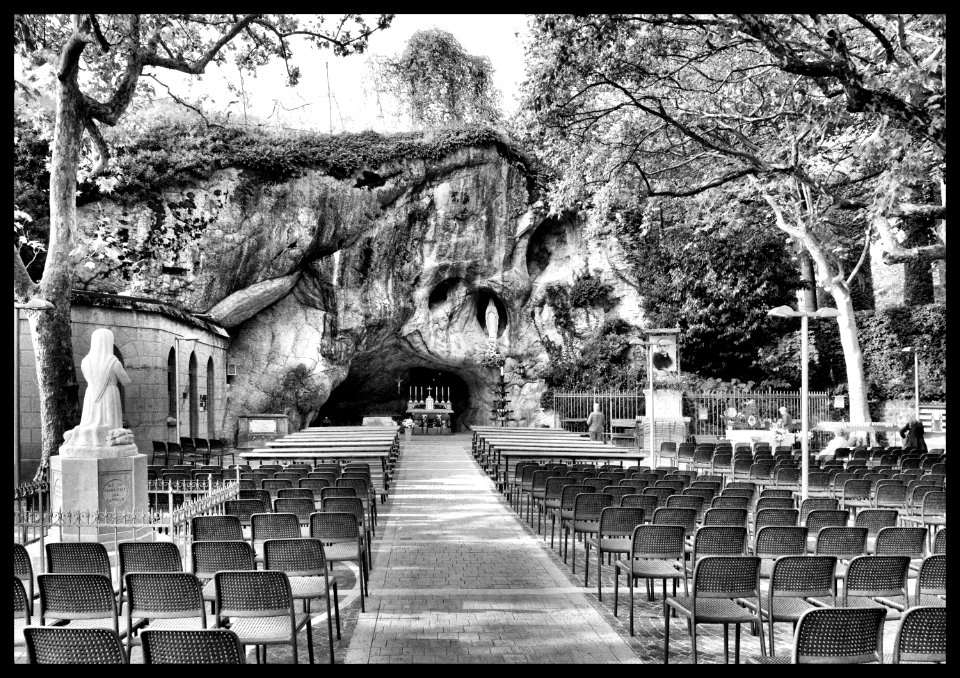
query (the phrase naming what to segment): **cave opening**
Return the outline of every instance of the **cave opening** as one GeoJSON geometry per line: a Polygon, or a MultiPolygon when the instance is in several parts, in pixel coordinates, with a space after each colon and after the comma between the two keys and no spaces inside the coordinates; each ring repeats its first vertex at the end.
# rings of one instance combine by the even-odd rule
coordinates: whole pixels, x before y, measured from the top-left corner
{"type": "Polygon", "coordinates": [[[452,371],[424,365],[398,366],[393,369],[384,369],[382,357],[378,360],[355,358],[345,380],[333,389],[326,403],[321,407],[311,425],[361,425],[364,416],[390,416],[398,423],[406,417],[410,398],[424,400],[429,392],[437,401],[439,392],[449,392],[452,412],[451,427],[453,432],[465,431],[470,409],[470,390],[464,379],[452,371]],[[411,386],[420,389],[416,395],[411,393],[411,386]]]}

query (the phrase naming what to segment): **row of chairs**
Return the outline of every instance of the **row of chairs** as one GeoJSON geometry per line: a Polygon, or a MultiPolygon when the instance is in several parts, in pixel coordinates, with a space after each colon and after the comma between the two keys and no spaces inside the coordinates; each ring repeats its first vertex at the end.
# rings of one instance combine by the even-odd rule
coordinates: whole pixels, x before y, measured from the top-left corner
{"type": "Polygon", "coordinates": [[[184,437],[180,437],[178,442],[152,441],[152,448],[151,465],[161,460],[165,467],[172,462],[180,464],[187,462],[205,464],[210,465],[214,460],[222,467],[226,457],[230,457],[231,463],[235,462],[236,449],[228,446],[222,439],[211,439],[184,437]]]}
{"type": "MultiPolygon", "coordinates": [[[[105,628],[79,628],[71,626],[26,626],[23,631],[29,664],[128,664],[129,660],[118,632],[105,628]]],[[[245,650],[237,634],[233,630],[212,628],[211,629],[171,630],[148,629],[141,632],[144,664],[246,664],[245,650]]]]}
{"type": "MultiPolygon", "coordinates": [[[[112,585],[109,557],[104,546],[95,542],[46,544],[48,572],[37,576],[40,624],[68,621],[73,626],[108,626],[126,636],[129,648],[137,642],[134,632],[148,619],[152,628],[206,628],[204,601],[212,603],[218,626],[221,618],[231,617],[231,626],[247,644],[292,643],[296,662],[296,635],[310,611],[309,600],[326,596],[332,587],[338,639],[340,626],[336,579],[328,575],[328,566],[334,562],[357,561],[362,593],[368,595],[366,546],[356,511],[339,511],[335,502],[311,516],[308,537],[302,537],[297,517],[289,514],[267,514],[255,517],[253,543],[245,542],[239,519],[229,516],[200,516],[193,518],[192,573],[184,573],[181,552],[172,542],[123,542],[119,544],[119,588],[112,585]],[[243,578],[231,580],[240,590],[236,593],[220,592],[217,581],[223,572],[255,571],[258,561],[266,570],[290,579],[285,584],[277,579],[251,583],[243,578]],[[304,600],[304,609],[288,635],[278,610],[287,609],[286,599],[293,619],[292,600],[304,600]],[[245,635],[230,611],[242,617],[277,617],[252,626],[245,635]],[[127,607],[127,627],[122,632],[118,627],[117,604],[127,607]],[[249,638],[262,638],[256,628],[272,633],[266,642],[251,642],[249,638]],[[258,609],[245,609],[251,600],[262,606],[258,609]],[[263,584],[267,592],[247,590],[263,584]],[[180,575],[164,578],[159,573],[180,575]],[[273,615],[258,613],[273,610],[273,615]]],[[[32,565],[24,546],[14,544],[15,601],[15,640],[19,628],[30,625],[34,598],[32,565]]],[[[332,626],[328,613],[331,664],[333,660],[332,626]]],[[[312,635],[307,638],[312,663],[312,635]]]]}

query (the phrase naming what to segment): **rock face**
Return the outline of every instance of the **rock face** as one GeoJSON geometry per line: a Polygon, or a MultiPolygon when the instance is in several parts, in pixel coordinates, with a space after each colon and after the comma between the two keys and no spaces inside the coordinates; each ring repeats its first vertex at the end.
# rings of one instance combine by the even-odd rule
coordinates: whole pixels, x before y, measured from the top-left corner
{"type": "Polygon", "coordinates": [[[325,398],[348,377],[356,400],[370,402],[374,414],[378,403],[403,402],[397,382],[414,367],[453,373],[469,391],[457,413],[459,423],[488,423],[493,381],[500,373],[478,362],[487,337],[483,310],[492,299],[500,315],[497,337],[515,417],[521,426],[538,424],[543,383],[537,379],[547,360],[541,337],[558,337],[550,306],[543,303],[544,288],[551,282],[571,283],[575,275],[588,271],[613,285],[619,302],[609,309],[586,309],[574,319],[581,327],[596,325],[609,315],[639,322],[638,294],[618,275],[620,256],[615,239],[595,236],[577,217],[549,218],[532,203],[524,168],[491,147],[462,147],[437,160],[406,159],[373,169],[381,180],[362,187],[314,171],[282,183],[265,183],[235,169],[220,170],[208,179],[165,191],[159,200],[130,207],[106,199],[80,209],[81,243],[77,255],[88,258],[106,229],[122,230],[130,243],[167,238],[163,258],[137,264],[104,260],[93,268],[78,265],[78,279],[88,288],[150,296],[203,314],[231,329],[230,361],[238,364],[238,375],[230,388],[224,432],[229,435],[239,414],[260,412],[281,374],[302,362],[315,374],[325,398]],[[522,379],[515,365],[521,361],[526,369],[522,379]]]}

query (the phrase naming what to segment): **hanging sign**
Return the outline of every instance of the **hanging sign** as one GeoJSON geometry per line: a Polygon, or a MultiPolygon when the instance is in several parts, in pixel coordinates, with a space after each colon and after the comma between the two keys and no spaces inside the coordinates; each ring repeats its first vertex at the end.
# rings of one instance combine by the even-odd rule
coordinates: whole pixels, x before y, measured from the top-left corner
{"type": "Polygon", "coordinates": [[[845,407],[845,398],[842,394],[834,397],[834,402],[833,406],[837,409],[841,409],[845,407]]]}
{"type": "Polygon", "coordinates": [[[708,420],[708,411],[706,407],[698,407],[698,420],[708,420]]]}

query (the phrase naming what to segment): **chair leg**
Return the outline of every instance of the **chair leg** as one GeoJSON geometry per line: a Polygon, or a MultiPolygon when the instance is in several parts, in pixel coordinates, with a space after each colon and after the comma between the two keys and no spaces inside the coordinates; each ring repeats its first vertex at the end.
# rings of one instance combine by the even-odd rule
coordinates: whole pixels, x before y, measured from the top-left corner
{"type": "Polygon", "coordinates": [[[571,562],[572,564],[572,573],[576,575],[576,551],[577,533],[574,527],[572,539],[573,549],[573,553],[571,562]]]}
{"type": "Polygon", "coordinates": [[[588,586],[589,575],[590,547],[588,537],[585,536],[584,542],[585,552],[585,566],[584,587],[588,586]]]}
{"type": "Polygon", "coordinates": [[[629,594],[630,601],[629,620],[629,632],[632,637],[634,634],[634,599],[635,577],[633,577],[632,572],[628,572],[629,594]]]}
{"type": "MultiPolygon", "coordinates": [[[[598,600],[602,602],[602,557],[603,553],[598,544],[597,553],[597,573],[598,595],[598,600]]],[[[598,540],[600,538],[598,532],[598,540]]]]}
{"type": "Polygon", "coordinates": [[[727,623],[723,623],[724,639],[724,663],[729,665],[729,628],[727,623]]]}
{"type": "Polygon", "coordinates": [[[618,598],[619,578],[620,572],[619,568],[615,566],[614,594],[614,616],[617,617],[618,607],[618,598]]]}
{"type": "Polygon", "coordinates": [[[740,652],[740,626],[741,626],[738,622],[735,626],[735,664],[739,664],[740,652]]]}
{"type": "MultiPolygon", "coordinates": [[[[336,619],[337,639],[341,639],[340,612],[339,607],[338,588],[335,582],[333,586],[334,606],[336,619]]],[[[328,614],[329,617],[329,611],[328,614]]]]}
{"type": "MultiPolygon", "coordinates": [[[[328,636],[330,660],[330,664],[334,664],[333,631],[333,625],[331,617],[331,611],[329,589],[326,596],[325,595],[327,611],[328,636]]],[[[338,637],[340,637],[339,630],[339,614],[337,615],[338,637]]]]}
{"type": "Polygon", "coordinates": [[[670,613],[669,613],[666,599],[664,599],[663,607],[664,629],[664,654],[663,663],[668,665],[669,647],[670,619],[670,613]]]}

